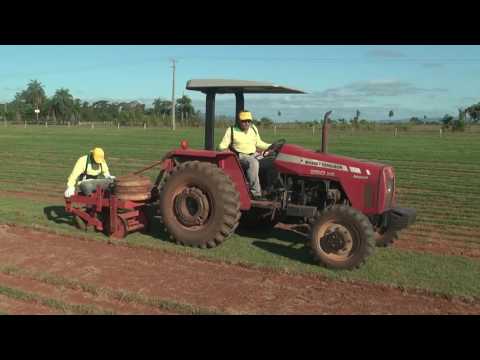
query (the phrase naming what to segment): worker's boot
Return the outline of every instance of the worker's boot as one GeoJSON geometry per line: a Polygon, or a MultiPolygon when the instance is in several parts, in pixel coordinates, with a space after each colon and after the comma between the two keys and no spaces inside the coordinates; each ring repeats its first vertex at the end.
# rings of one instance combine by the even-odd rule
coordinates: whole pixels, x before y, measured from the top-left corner
{"type": "Polygon", "coordinates": [[[251,193],[253,200],[258,200],[256,201],[265,200],[265,198],[260,194],[256,194],[258,193],[251,192],[251,193]]]}

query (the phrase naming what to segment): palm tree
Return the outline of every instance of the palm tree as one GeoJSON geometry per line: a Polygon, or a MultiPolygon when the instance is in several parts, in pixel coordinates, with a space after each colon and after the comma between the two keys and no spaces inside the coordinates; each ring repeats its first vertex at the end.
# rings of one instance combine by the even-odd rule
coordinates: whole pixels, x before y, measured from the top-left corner
{"type": "Polygon", "coordinates": [[[476,123],[480,120],[480,102],[469,107],[465,110],[469,117],[471,122],[476,123]]]}
{"type": "Polygon", "coordinates": [[[392,110],[390,110],[388,115],[390,119],[394,116],[394,111],[392,110]]]}
{"type": "Polygon", "coordinates": [[[42,84],[35,80],[33,80],[27,85],[27,89],[16,93],[14,101],[12,105],[14,106],[17,113],[21,116],[23,115],[29,117],[33,114],[35,109],[43,109],[42,105],[46,103],[47,98],[42,84]]]}
{"type": "Polygon", "coordinates": [[[42,84],[36,80],[31,80],[26,89],[21,93],[21,97],[25,100],[25,102],[31,105],[35,108],[39,108],[45,102],[47,98],[42,84]]]}
{"type": "Polygon", "coordinates": [[[172,105],[171,101],[167,100],[163,100],[160,98],[156,98],[158,99],[155,99],[152,105],[153,105],[155,113],[159,114],[160,115],[165,114],[169,114],[171,110],[172,105]]]}
{"type": "Polygon", "coordinates": [[[360,114],[360,112],[357,108],[356,113],[356,114],[353,120],[353,125],[356,127],[358,127],[358,125],[360,114]]]}
{"type": "Polygon", "coordinates": [[[55,116],[56,117],[60,116],[62,119],[62,123],[65,123],[65,120],[73,113],[74,105],[74,100],[68,89],[62,88],[58,89],[52,99],[52,106],[55,116]]]}
{"type": "Polygon", "coordinates": [[[75,118],[75,122],[78,123],[80,120],[80,115],[81,111],[82,103],[80,99],[75,99],[73,105],[73,113],[75,118]]]}

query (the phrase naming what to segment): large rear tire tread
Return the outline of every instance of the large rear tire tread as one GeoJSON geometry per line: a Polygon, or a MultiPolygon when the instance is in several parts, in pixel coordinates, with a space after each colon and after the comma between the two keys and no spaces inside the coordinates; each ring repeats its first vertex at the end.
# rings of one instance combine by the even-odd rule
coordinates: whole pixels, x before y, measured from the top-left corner
{"type": "Polygon", "coordinates": [[[170,239],[174,242],[181,245],[186,246],[202,248],[212,248],[217,246],[224,242],[237,228],[241,213],[239,195],[230,177],[214,164],[195,160],[186,162],[177,166],[168,174],[167,174],[162,182],[159,205],[163,223],[170,239]],[[214,203],[213,206],[218,206],[216,210],[220,215],[213,224],[207,236],[199,235],[193,236],[187,232],[179,229],[177,220],[168,218],[172,213],[166,210],[169,205],[168,203],[171,199],[168,193],[175,189],[175,183],[179,181],[182,177],[191,176],[193,173],[197,179],[208,179],[207,183],[203,184],[212,195],[214,203]],[[190,239],[186,239],[184,235],[189,235],[190,239]]]}

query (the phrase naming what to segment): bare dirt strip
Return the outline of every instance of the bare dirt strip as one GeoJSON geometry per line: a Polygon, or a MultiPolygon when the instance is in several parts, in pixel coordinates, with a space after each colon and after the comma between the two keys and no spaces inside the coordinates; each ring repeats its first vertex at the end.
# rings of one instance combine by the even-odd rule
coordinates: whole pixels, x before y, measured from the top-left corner
{"type": "Polygon", "coordinates": [[[59,195],[48,194],[44,193],[19,191],[1,190],[0,191],[0,196],[15,197],[15,198],[35,200],[52,202],[53,201],[57,203],[61,203],[64,199],[59,195]]]}
{"type": "Polygon", "coordinates": [[[0,286],[35,295],[43,300],[25,300],[23,304],[13,303],[4,296],[0,297],[0,309],[7,313],[51,313],[43,305],[48,304],[54,313],[70,313],[177,314],[204,312],[235,314],[480,314],[480,303],[465,302],[458,299],[450,299],[365,283],[347,283],[311,276],[293,275],[204,260],[188,256],[141,248],[136,248],[50,234],[14,226],[0,225],[0,286]],[[170,309],[164,304],[175,304],[170,309]],[[44,279],[57,279],[53,283],[44,279]],[[124,299],[117,294],[126,294],[124,299]],[[57,306],[52,308],[52,299],[57,306]],[[58,304],[66,304],[63,309],[58,304]]]}
{"type": "Polygon", "coordinates": [[[4,295],[0,295],[0,310],[2,314],[29,315],[53,315],[59,312],[48,307],[37,303],[27,302],[11,298],[4,295]]]}
{"type": "MultiPolygon", "coordinates": [[[[467,243],[460,241],[454,241],[442,239],[440,233],[435,240],[423,243],[418,241],[417,237],[409,234],[401,234],[399,239],[394,243],[394,247],[399,249],[408,250],[438,254],[461,256],[477,259],[480,259],[480,246],[477,244],[467,243]]],[[[476,238],[480,237],[480,234],[476,234],[476,238]]]]}

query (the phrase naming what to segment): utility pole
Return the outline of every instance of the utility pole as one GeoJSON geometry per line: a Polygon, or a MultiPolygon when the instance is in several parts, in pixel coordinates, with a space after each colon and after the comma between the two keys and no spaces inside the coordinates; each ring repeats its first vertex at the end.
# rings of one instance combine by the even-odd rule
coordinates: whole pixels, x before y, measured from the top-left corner
{"type": "Polygon", "coordinates": [[[4,107],[4,125],[7,126],[7,102],[5,102],[4,107]]]}
{"type": "Polygon", "coordinates": [[[172,91],[172,130],[176,131],[174,130],[176,129],[175,122],[175,80],[176,60],[171,58],[173,71],[172,91]]]}

